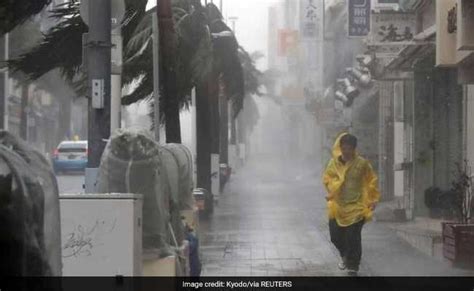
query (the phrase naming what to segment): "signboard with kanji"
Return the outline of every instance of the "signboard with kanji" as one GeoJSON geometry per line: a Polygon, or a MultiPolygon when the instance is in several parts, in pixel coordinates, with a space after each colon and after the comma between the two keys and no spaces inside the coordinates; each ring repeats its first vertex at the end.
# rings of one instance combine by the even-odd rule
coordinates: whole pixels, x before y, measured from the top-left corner
{"type": "Polygon", "coordinates": [[[412,13],[402,13],[391,11],[386,11],[382,12],[371,12],[371,28],[367,45],[371,48],[378,58],[384,59],[383,63],[388,64],[391,59],[398,57],[400,53],[406,46],[415,45],[414,36],[416,33],[416,16],[412,13]]]}
{"type": "Polygon", "coordinates": [[[301,30],[301,35],[303,39],[308,39],[323,40],[323,28],[324,6],[323,0],[301,0],[300,6],[301,30]]]}
{"type": "Polygon", "coordinates": [[[382,46],[391,45],[409,45],[414,44],[414,36],[416,32],[416,18],[415,14],[411,13],[385,12],[378,13],[372,13],[371,30],[369,39],[371,45],[378,45],[382,46]]]}
{"type": "Polygon", "coordinates": [[[301,89],[308,91],[310,87],[314,92],[320,92],[322,89],[323,81],[322,83],[324,66],[323,59],[324,31],[324,0],[299,0],[300,12],[300,25],[301,47],[300,51],[302,58],[300,79],[301,89]]]}
{"type": "Polygon", "coordinates": [[[348,37],[364,37],[368,35],[370,31],[370,15],[371,9],[370,0],[348,0],[348,18],[349,16],[348,23],[349,27],[348,28],[348,37]]]}

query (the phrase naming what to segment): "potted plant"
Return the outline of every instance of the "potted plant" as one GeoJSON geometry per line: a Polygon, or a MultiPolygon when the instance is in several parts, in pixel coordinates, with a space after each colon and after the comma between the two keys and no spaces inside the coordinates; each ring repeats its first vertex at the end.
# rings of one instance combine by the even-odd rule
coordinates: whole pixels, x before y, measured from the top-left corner
{"type": "Polygon", "coordinates": [[[467,161],[464,161],[463,164],[458,164],[456,176],[455,180],[452,184],[451,195],[450,199],[457,221],[447,221],[442,223],[443,251],[444,257],[451,261],[456,266],[474,268],[474,224],[472,220],[472,214],[474,206],[473,197],[473,175],[467,161]]]}

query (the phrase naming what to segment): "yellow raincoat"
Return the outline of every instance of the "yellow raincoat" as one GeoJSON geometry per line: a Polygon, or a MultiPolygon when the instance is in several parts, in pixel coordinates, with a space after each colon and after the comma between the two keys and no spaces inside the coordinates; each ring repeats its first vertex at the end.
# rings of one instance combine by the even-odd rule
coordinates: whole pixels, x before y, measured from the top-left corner
{"type": "Polygon", "coordinates": [[[379,201],[380,195],[377,184],[377,177],[372,168],[369,162],[357,154],[351,162],[343,164],[338,158],[341,156],[340,139],[348,133],[343,133],[337,138],[333,148],[332,157],[326,168],[323,177],[323,183],[328,193],[328,215],[329,219],[336,219],[338,225],[342,227],[349,226],[362,220],[368,221],[371,220],[373,214],[370,205],[379,201]]]}

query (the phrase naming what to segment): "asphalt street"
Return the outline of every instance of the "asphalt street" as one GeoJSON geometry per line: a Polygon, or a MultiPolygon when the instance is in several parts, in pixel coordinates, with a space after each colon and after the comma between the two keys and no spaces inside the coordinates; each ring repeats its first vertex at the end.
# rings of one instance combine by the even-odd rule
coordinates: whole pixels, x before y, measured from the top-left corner
{"type": "MultiPolygon", "coordinates": [[[[203,276],[346,276],[345,272],[338,270],[337,265],[339,259],[336,251],[329,240],[324,193],[320,180],[320,171],[309,161],[293,162],[289,159],[278,160],[274,157],[260,157],[248,161],[231,179],[214,210],[213,215],[200,221],[201,257],[203,265],[203,276]]],[[[401,239],[384,223],[372,222],[363,227],[363,255],[360,272],[360,276],[474,276],[474,272],[453,268],[449,263],[426,256],[409,245],[401,239]]],[[[84,175],[79,173],[57,175],[60,193],[83,193],[84,175]]]]}
{"type": "Polygon", "coordinates": [[[76,193],[83,193],[84,175],[83,173],[69,173],[65,174],[58,174],[57,177],[58,185],[60,194],[61,193],[69,193],[67,194],[76,193]]]}

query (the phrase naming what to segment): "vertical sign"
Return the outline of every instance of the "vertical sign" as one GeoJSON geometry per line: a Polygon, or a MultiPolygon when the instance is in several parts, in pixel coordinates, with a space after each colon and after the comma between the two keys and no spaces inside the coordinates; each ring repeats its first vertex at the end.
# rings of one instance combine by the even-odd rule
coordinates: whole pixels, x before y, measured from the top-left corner
{"type": "Polygon", "coordinates": [[[370,4],[371,0],[349,0],[348,5],[348,18],[349,16],[348,23],[349,27],[348,28],[348,37],[364,37],[368,35],[370,31],[370,14],[371,6],[370,4]]]}
{"type": "Polygon", "coordinates": [[[302,47],[305,74],[305,78],[301,80],[299,85],[304,86],[301,91],[314,92],[315,95],[310,98],[316,98],[316,94],[322,90],[323,84],[322,80],[324,65],[323,61],[324,23],[324,0],[300,0],[300,31],[302,47]]]}
{"type": "Polygon", "coordinates": [[[323,36],[323,12],[324,6],[322,0],[301,0],[300,5],[301,29],[301,35],[303,39],[309,39],[322,40],[323,36]]]}

